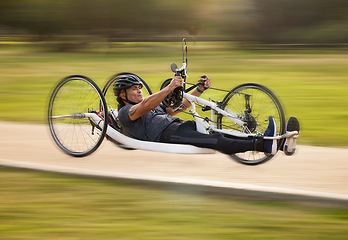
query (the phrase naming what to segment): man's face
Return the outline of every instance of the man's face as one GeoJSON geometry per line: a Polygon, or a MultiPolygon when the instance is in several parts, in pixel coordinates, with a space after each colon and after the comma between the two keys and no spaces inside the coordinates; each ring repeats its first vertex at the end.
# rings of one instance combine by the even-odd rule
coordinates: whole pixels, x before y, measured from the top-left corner
{"type": "MultiPolygon", "coordinates": [[[[128,100],[136,103],[140,103],[143,99],[142,89],[141,91],[142,86],[140,85],[133,85],[133,86],[127,89],[126,88],[127,94],[127,96],[128,100]]],[[[121,97],[124,98],[125,98],[125,96],[121,97]]]]}

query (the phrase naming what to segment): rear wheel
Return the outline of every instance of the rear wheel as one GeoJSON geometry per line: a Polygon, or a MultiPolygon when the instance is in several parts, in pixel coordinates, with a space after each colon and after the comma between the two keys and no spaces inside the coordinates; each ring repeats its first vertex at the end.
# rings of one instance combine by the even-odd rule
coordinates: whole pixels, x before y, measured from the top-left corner
{"type": "MultiPolygon", "coordinates": [[[[238,86],[230,91],[223,100],[221,104],[222,109],[228,109],[238,114],[238,119],[246,122],[246,126],[242,127],[236,124],[230,119],[222,115],[218,115],[217,120],[217,126],[221,129],[230,129],[239,131],[245,133],[250,133],[258,135],[262,135],[268,126],[268,116],[273,116],[277,125],[277,133],[280,135],[284,133],[285,129],[285,118],[282,106],[279,100],[273,92],[267,88],[261,85],[253,83],[247,83],[238,86]]],[[[262,153],[264,152],[251,151],[243,153],[239,153],[231,155],[232,158],[238,162],[249,165],[255,165],[263,163],[271,159],[273,155],[262,153]]],[[[278,140],[278,146],[280,146],[282,140],[278,140]]]]}
{"type": "Polygon", "coordinates": [[[51,134],[56,144],[66,153],[73,156],[78,157],[86,156],[92,153],[99,147],[103,140],[106,132],[108,117],[106,102],[102,93],[98,86],[90,79],[84,76],[74,75],[66,78],[59,82],[52,94],[49,102],[48,113],[48,122],[51,134]],[[92,119],[84,117],[84,113],[93,113],[97,114],[97,112],[105,119],[103,127],[99,127],[92,119]]]}

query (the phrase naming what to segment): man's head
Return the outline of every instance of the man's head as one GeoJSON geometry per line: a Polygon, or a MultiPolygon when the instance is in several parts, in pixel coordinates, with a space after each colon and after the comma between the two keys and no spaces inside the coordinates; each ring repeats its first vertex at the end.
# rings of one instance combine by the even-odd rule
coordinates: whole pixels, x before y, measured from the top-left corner
{"type": "Polygon", "coordinates": [[[117,98],[118,102],[122,105],[127,104],[135,104],[140,103],[143,99],[143,97],[141,89],[143,86],[142,82],[136,76],[132,75],[122,75],[115,81],[113,85],[113,89],[114,93],[117,98]]]}

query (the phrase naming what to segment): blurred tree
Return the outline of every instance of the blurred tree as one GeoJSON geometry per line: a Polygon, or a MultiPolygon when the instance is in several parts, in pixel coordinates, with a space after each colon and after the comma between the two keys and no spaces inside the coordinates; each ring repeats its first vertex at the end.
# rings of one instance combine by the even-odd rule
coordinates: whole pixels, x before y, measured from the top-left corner
{"type": "Polygon", "coordinates": [[[20,32],[44,41],[65,42],[65,47],[58,49],[64,50],[70,47],[83,46],[90,41],[95,41],[100,38],[108,41],[155,40],[163,41],[177,35],[186,35],[198,36],[205,39],[220,39],[244,41],[254,41],[266,43],[312,42],[348,42],[348,1],[344,0],[208,0],[178,0],[174,1],[150,0],[60,0],[53,1],[47,0],[0,0],[0,34],[16,33],[20,32]]]}
{"type": "Polygon", "coordinates": [[[252,38],[253,33],[250,31],[254,20],[254,7],[251,0],[221,0],[217,1],[212,1],[209,11],[213,14],[214,18],[210,19],[210,23],[211,27],[210,29],[211,33],[215,33],[223,39],[239,41],[244,41],[252,38]]]}
{"type": "MultiPolygon", "coordinates": [[[[253,28],[255,33],[255,37],[260,41],[265,42],[308,42],[317,41],[330,42],[330,36],[320,39],[310,38],[311,31],[318,31],[321,26],[329,23],[333,29],[344,21],[347,25],[348,9],[348,1],[344,0],[269,0],[253,0],[255,8],[255,20],[253,28]]],[[[344,29],[341,29],[335,34],[343,34],[340,32],[342,30],[346,32],[346,37],[341,40],[346,42],[348,39],[348,28],[344,29]]],[[[331,38],[335,38],[334,33],[331,38]]]]}

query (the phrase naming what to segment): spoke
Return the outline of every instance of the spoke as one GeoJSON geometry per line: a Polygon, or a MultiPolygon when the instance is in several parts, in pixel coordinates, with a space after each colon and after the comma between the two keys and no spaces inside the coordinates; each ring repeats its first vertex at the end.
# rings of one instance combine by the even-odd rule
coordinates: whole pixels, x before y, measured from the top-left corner
{"type": "MultiPolygon", "coordinates": [[[[281,106],[278,105],[278,100],[263,86],[256,84],[245,84],[236,88],[227,95],[223,104],[226,108],[242,116],[242,120],[247,117],[245,112],[246,106],[246,95],[251,95],[249,105],[251,109],[250,116],[255,123],[251,123],[252,125],[256,124],[256,128],[252,133],[262,134],[268,126],[268,117],[272,116],[275,118],[277,125],[281,126],[284,117],[282,111],[281,106]]],[[[250,152],[240,153],[231,156],[238,161],[247,164],[258,164],[271,158],[272,157],[261,152],[249,151],[250,152]]],[[[226,128],[234,126],[240,130],[237,131],[248,133],[250,132],[249,128],[242,127],[234,124],[232,120],[224,116],[218,116],[218,127],[227,129],[226,128]]],[[[282,130],[280,126],[277,130],[279,134],[282,130]]]]}

